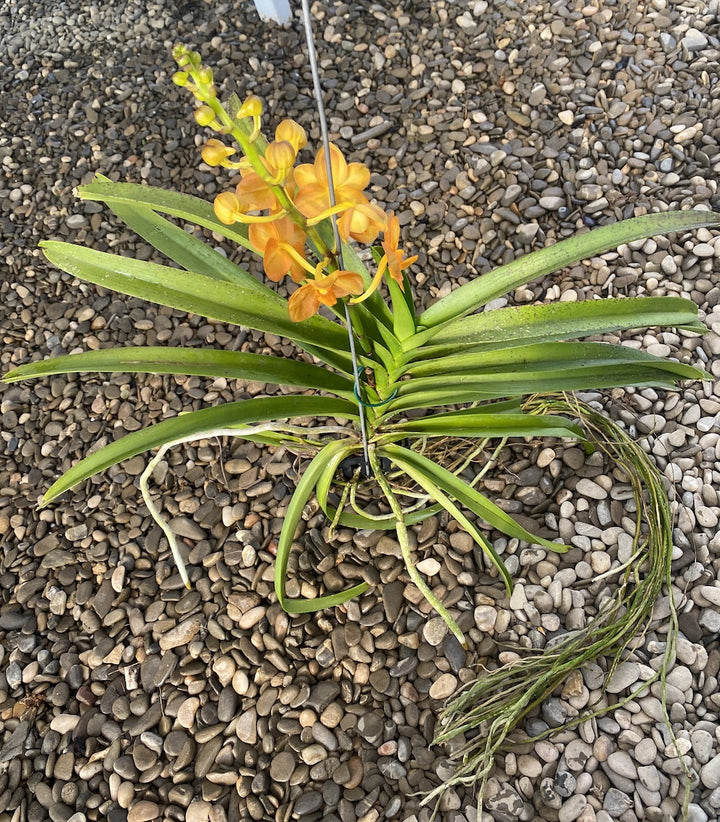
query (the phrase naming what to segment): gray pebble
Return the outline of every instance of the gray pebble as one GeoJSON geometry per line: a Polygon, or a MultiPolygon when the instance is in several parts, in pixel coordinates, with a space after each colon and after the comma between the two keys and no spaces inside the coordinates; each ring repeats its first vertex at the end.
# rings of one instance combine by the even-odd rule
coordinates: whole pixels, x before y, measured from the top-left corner
{"type": "Polygon", "coordinates": [[[607,790],[603,800],[603,809],[608,813],[611,818],[616,819],[623,815],[629,809],[633,806],[633,801],[627,794],[613,787],[607,790]]]}

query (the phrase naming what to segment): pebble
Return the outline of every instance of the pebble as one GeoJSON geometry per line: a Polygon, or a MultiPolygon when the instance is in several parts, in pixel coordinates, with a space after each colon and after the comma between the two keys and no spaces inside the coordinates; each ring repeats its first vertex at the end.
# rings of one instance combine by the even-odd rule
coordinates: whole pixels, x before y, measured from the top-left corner
{"type": "Polygon", "coordinates": [[[615,751],[608,756],[607,761],[608,765],[612,771],[619,775],[628,779],[636,779],[638,774],[637,770],[629,754],[624,751],[615,751]]]}
{"type": "Polygon", "coordinates": [[[431,685],[429,692],[430,696],[434,699],[445,699],[453,694],[457,687],[457,681],[456,677],[450,674],[443,674],[431,685]]]}
{"type": "Polygon", "coordinates": [[[439,617],[431,619],[425,624],[423,631],[423,636],[426,642],[432,646],[437,646],[441,644],[448,630],[444,620],[439,617]]]}
{"type": "Polygon", "coordinates": [[[128,822],[149,822],[158,819],[160,812],[160,807],[157,803],[145,800],[141,800],[135,804],[129,809],[127,817],[128,822]]]}
{"type": "Polygon", "coordinates": [[[603,808],[611,818],[615,819],[619,818],[628,810],[632,807],[633,803],[632,799],[625,793],[613,787],[608,789],[603,800],[603,808]]]}
{"type": "Polygon", "coordinates": [[[587,804],[587,800],[584,795],[581,794],[570,797],[567,801],[563,803],[558,812],[558,822],[575,822],[583,812],[587,804]]]}
{"type": "Polygon", "coordinates": [[[720,752],[703,765],[700,771],[700,778],[704,786],[710,789],[715,789],[720,787],[720,752]]]}
{"type": "Polygon", "coordinates": [[[211,813],[213,809],[213,805],[211,803],[201,800],[197,800],[190,803],[186,810],[185,817],[185,822],[210,822],[211,818],[211,813]]]}
{"type": "Polygon", "coordinates": [[[160,637],[159,642],[160,648],[164,651],[186,645],[196,636],[202,626],[203,618],[198,615],[185,620],[178,625],[172,628],[160,637]]]}
{"type": "Polygon", "coordinates": [[[624,662],[617,666],[617,667],[605,686],[606,690],[610,693],[620,693],[635,683],[641,674],[637,663],[628,662],[624,662]]]}
{"type": "Polygon", "coordinates": [[[296,762],[294,757],[289,751],[284,751],[274,756],[270,765],[270,775],[273,780],[277,782],[288,782],[296,766],[296,762]]]}

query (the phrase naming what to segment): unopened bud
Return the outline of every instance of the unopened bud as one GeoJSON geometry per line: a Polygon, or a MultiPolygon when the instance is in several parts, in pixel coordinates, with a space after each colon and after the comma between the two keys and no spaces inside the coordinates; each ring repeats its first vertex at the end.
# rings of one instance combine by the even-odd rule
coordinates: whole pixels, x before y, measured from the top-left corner
{"type": "Polygon", "coordinates": [[[213,72],[211,68],[203,66],[199,70],[197,74],[197,78],[198,82],[207,85],[213,84],[213,72]]]}
{"type": "Polygon", "coordinates": [[[283,179],[295,163],[296,153],[292,145],[287,141],[274,141],[268,145],[265,154],[265,160],[271,173],[283,179]]]}
{"type": "Polygon", "coordinates": [[[296,153],[307,145],[307,135],[303,127],[292,119],[285,119],[277,127],[275,133],[275,137],[277,141],[286,141],[292,145],[296,153]]]}
{"type": "Polygon", "coordinates": [[[177,44],[173,49],[173,57],[180,67],[187,65],[189,62],[188,50],[186,46],[182,44],[177,44]]]}
{"type": "Polygon", "coordinates": [[[263,106],[261,99],[254,95],[249,95],[240,108],[237,114],[238,119],[250,117],[258,118],[262,114],[263,106]]]}
{"type": "Polygon", "coordinates": [[[208,105],[201,105],[194,113],[195,120],[199,126],[204,127],[208,126],[215,121],[215,112],[208,105]]]}
{"type": "Polygon", "coordinates": [[[213,166],[221,165],[223,161],[235,153],[234,149],[225,145],[219,140],[213,138],[208,140],[203,148],[201,153],[203,161],[208,165],[213,166]]]}
{"type": "Polygon", "coordinates": [[[227,225],[232,225],[236,220],[236,215],[241,214],[240,202],[236,195],[232,192],[223,192],[214,199],[214,211],[219,221],[227,225]]]}
{"type": "Polygon", "coordinates": [[[172,82],[178,86],[183,87],[187,84],[189,78],[189,74],[184,71],[178,71],[173,74],[172,78],[172,82]]]}

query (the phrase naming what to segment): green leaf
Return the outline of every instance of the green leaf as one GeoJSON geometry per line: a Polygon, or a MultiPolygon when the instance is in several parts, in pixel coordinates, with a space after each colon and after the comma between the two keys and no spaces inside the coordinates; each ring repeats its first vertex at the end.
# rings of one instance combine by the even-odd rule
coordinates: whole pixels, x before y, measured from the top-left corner
{"type": "Polygon", "coordinates": [[[412,364],[405,371],[413,379],[400,383],[399,394],[429,387],[427,378],[441,377],[437,384],[443,385],[451,374],[456,384],[485,379],[494,382],[496,377],[510,377],[516,381],[533,372],[550,371],[560,371],[569,375],[588,367],[629,363],[641,363],[650,368],[671,372],[687,379],[701,379],[704,373],[693,367],[657,357],[642,351],[623,345],[594,342],[554,342],[522,345],[516,347],[449,355],[412,364]]]}
{"type": "Polygon", "coordinates": [[[85,457],[62,475],[44,495],[43,506],[86,479],[117,463],[164,444],[195,434],[210,432],[214,429],[237,427],[262,421],[322,416],[357,419],[357,408],[355,404],[343,399],[313,396],[285,396],[281,397],[257,398],[225,404],[183,414],[154,424],[147,428],[133,432],[85,457]]]}
{"type": "Polygon", "coordinates": [[[512,594],[513,586],[511,577],[504,563],[492,545],[466,516],[447,494],[443,493],[440,487],[434,480],[433,476],[429,475],[420,468],[398,458],[389,457],[442,506],[475,541],[488,556],[497,569],[504,582],[508,595],[512,594]]]}
{"type": "Polygon", "coordinates": [[[368,584],[363,582],[341,592],[311,599],[289,598],[286,594],[286,580],[287,568],[293,540],[306,503],[313,493],[317,483],[326,470],[328,461],[337,450],[344,447],[344,441],[336,441],[328,444],[313,459],[300,480],[290,502],[285,517],[279,540],[275,564],[274,581],[276,594],[280,604],[286,612],[293,614],[312,612],[342,604],[350,599],[363,593],[368,588],[368,584]]]}
{"type": "Polygon", "coordinates": [[[461,381],[456,379],[455,395],[449,390],[438,387],[439,382],[436,378],[415,382],[415,386],[395,398],[389,405],[389,410],[396,412],[425,406],[431,407],[446,404],[459,404],[514,395],[523,395],[536,393],[587,390],[624,386],[644,386],[673,387],[675,379],[685,378],[681,373],[673,377],[663,373],[672,369],[650,369],[641,365],[591,367],[563,372],[530,372],[517,378],[488,379],[486,374],[476,379],[469,373],[461,381]]]}
{"type": "Polygon", "coordinates": [[[388,430],[417,435],[438,436],[503,437],[548,436],[563,438],[584,439],[584,433],[580,427],[561,417],[553,416],[541,416],[517,413],[496,414],[490,413],[482,413],[480,409],[471,408],[434,415],[389,426],[388,430]]]}
{"type": "Polygon", "coordinates": [[[74,276],[112,290],[210,318],[288,337],[300,344],[305,343],[331,350],[348,351],[348,342],[345,330],[339,325],[317,316],[300,323],[293,323],[287,312],[287,301],[272,292],[261,295],[244,287],[217,280],[195,273],[98,251],[67,243],[48,241],[40,243],[49,261],[74,276]]]}
{"type": "Polygon", "coordinates": [[[382,454],[390,459],[403,470],[407,471],[421,486],[428,479],[495,529],[507,535],[532,544],[537,544],[556,552],[568,551],[569,546],[559,544],[533,534],[525,529],[504,511],[475,489],[438,464],[415,452],[397,445],[382,447],[382,454]]]}
{"type": "Polygon", "coordinates": [[[251,380],[276,384],[289,385],[328,391],[349,399],[353,398],[353,383],[348,379],[326,369],[307,363],[259,354],[200,348],[154,347],[129,347],[104,349],[60,356],[20,366],[4,375],[4,380],[8,382],[62,373],[99,372],[181,374],[251,380]]]}
{"type": "Polygon", "coordinates": [[[418,319],[419,326],[432,327],[466,314],[522,285],[549,273],[580,261],[603,253],[624,244],[656,235],[720,225],[720,214],[698,210],[690,210],[650,214],[619,222],[577,235],[535,252],[489,272],[460,287],[427,309],[418,319]]]}
{"type": "Polygon", "coordinates": [[[254,251],[247,237],[247,227],[240,224],[229,226],[220,222],[215,215],[212,204],[198,197],[154,187],[128,183],[114,183],[99,174],[92,183],[78,188],[78,196],[83,199],[105,202],[111,205],[119,204],[146,206],[152,210],[180,218],[212,231],[254,251]]]}
{"type": "MultiPolygon", "coordinates": [[[[384,418],[413,409],[453,405],[537,393],[587,390],[623,386],[652,386],[673,387],[676,380],[707,378],[704,373],[693,367],[670,361],[661,360],[631,349],[623,349],[643,357],[632,356],[616,360],[608,359],[605,364],[585,365],[560,360],[533,363],[533,369],[508,365],[488,368],[478,371],[463,371],[452,374],[453,388],[447,388],[451,371],[414,379],[400,383],[397,396],[388,404],[384,418]]],[[[581,344],[559,343],[554,346],[581,344]]]]}
{"type": "Polygon", "coordinates": [[[235,264],[201,240],[157,214],[148,207],[138,205],[132,206],[119,203],[109,203],[111,210],[133,230],[158,250],[185,269],[213,278],[237,284],[262,294],[274,292],[265,285],[259,282],[248,272],[235,264]]]}
{"type": "MultiPolygon", "coordinates": [[[[327,457],[324,471],[320,475],[316,485],[316,496],[323,511],[330,521],[336,521],[339,525],[356,529],[379,530],[393,530],[396,525],[396,518],[391,514],[380,516],[364,516],[356,512],[344,511],[338,516],[336,508],[329,504],[328,498],[334,477],[342,461],[358,451],[358,444],[344,440],[339,442],[335,449],[327,448],[327,457]]],[[[412,525],[423,521],[441,510],[441,505],[433,505],[426,508],[409,512],[405,518],[406,524],[412,525]]]]}
{"type": "Polygon", "coordinates": [[[678,328],[703,333],[708,329],[697,319],[698,307],[689,300],[673,297],[642,297],[638,298],[608,298],[578,302],[566,302],[503,308],[464,317],[419,333],[404,342],[403,346],[406,351],[413,351],[413,358],[438,357],[448,353],[458,353],[462,350],[495,350],[529,343],[579,338],[623,330],[661,326],[678,328]],[[432,345],[426,344],[432,338],[432,345]]]}
{"type": "Polygon", "coordinates": [[[392,310],[394,321],[393,327],[394,335],[401,343],[415,334],[416,326],[415,313],[408,278],[404,274],[404,291],[400,289],[399,285],[391,278],[386,279],[392,304],[392,310]]]}

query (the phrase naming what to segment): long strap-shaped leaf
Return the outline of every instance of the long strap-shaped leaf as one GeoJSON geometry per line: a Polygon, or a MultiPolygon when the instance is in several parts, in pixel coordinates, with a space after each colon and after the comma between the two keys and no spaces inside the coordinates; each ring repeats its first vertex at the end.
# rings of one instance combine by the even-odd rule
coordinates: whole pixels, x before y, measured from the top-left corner
{"type": "Polygon", "coordinates": [[[398,445],[392,445],[378,449],[378,453],[388,458],[411,476],[425,489],[428,480],[437,486],[490,525],[508,536],[547,548],[552,551],[561,553],[569,550],[569,546],[554,542],[530,533],[505,512],[486,497],[446,469],[429,459],[415,452],[398,445]]]}
{"type": "MultiPolygon", "coordinates": [[[[374,530],[390,530],[395,528],[397,523],[395,516],[391,514],[376,516],[365,516],[361,513],[346,511],[338,512],[336,508],[329,504],[328,499],[334,477],[342,460],[358,451],[358,444],[340,440],[340,445],[333,449],[328,448],[325,467],[316,484],[316,495],[321,508],[328,518],[339,525],[352,528],[374,530]]],[[[408,512],[404,518],[407,525],[418,524],[441,510],[441,506],[437,504],[408,512]]]]}
{"type": "Polygon", "coordinates": [[[247,236],[247,227],[239,224],[231,226],[225,225],[218,220],[210,203],[198,197],[160,188],[130,183],[115,183],[98,174],[92,183],[78,187],[78,196],[83,199],[105,202],[109,205],[122,204],[133,206],[139,205],[148,207],[154,211],[168,214],[209,229],[253,251],[247,236]]]}
{"type": "MultiPolygon", "coordinates": [[[[685,370],[690,367],[675,363],[656,364],[640,363],[561,370],[523,373],[515,378],[484,374],[476,379],[467,374],[455,378],[454,388],[440,387],[442,379],[437,377],[400,383],[401,390],[396,398],[388,403],[386,415],[417,408],[434,407],[482,401],[515,395],[526,395],[536,393],[552,393],[626,386],[640,386],[673,387],[676,380],[689,378],[685,370]]],[[[697,379],[698,375],[694,371],[692,379],[697,379]]]]}
{"type": "Polygon", "coordinates": [[[344,447],[344,441],[336,441],[328,444],[316,455],[305,471],[296,488],[286,512],[278,544],[274,574],[275,591],[280,604],[286,612],[293,614],[312,612],[342,604],[350,599],[363,593],[368,587],[367,583],[363,582],[343,591],[311,599],[289,598],[286,594],[286,580],[287,568],[293,540],[306,503],[312,494],[327,465],[328,461],[338,449],[344,447]]]}
{"type": "Polygon", "coordinates": [[[580,427],[561,417],[547,415],[478,413],[479,409],[464,409],[407,421],[386,427],[390,430],[416,435],[438,436],[487,437],[493,438],[535,436],[564,437],[583,439],[584,433],[580,427]]]}
{"type": "Polygon", "coordinates": [[[578,338],[622,330],[660,326],[680,328],[703,334],[708,329],[697,319],[698,307],[689,300],[673,297],[640,297],[636,298],[608,298],[579,302],[559,302],[542,305],[514,306],[485,312],[458,319],[415,335],[403,344],[406,351],[411,351],[413,358],[436,357],[461,350],[495,350],[520,344],[578,338]]]}
{"type": "Polygon", "coordinates": [[[60,356],[20,366],[4,375],[3,379],[7,382],[64,373],[105,372],[181,374],[231,379],[242,379],[328,391],[351,400],[353,396],[353,383],[347,378],[323,368],[307,363],[259,354],[200,348],[154,347],[148,346],[104,349],[60,356]]]}
{"type": "Polygon", "coordinates": [[[720,214],[698,210],[688,210],[646,215],[595,229],[585,234],[577,235],[535,252],[487,273],[460,287],[430,307],[419,317],[418,324],[424,327],[431,327],[462,316],[481,307],[491,300],[539,277],[587,258],[600,254],[624,244],[656,235],[710,226],[720,226],[720,214]]]}
{"type": "Polygon", "coordinates": [[[260,293],[274,293],[268,287],[257,280],[249,273],[209,246],[209,245],[145,206],[111,202],[110,208],[127,226],[176,263],[186,269],[213,278],[235,283],[260,293]]]}
{"type": "Polygon", "coordinates": [[[512,579],[504,563],[492,545],[480,532],[474,524],[465,515],[449,496],[443,492],[433,478],[421,469],[404,462],[399,457],[393,460],[401,468],[445,509],[473,538],[476,542],[489,557],[503,579],[508,595],[512,593],[513,586],[512,579]]]}
{"type": "Polygon", "coordinates": [[[282,397],[256,398],[207,408],[174,417],[129,434],[82,459],[60,477],[43,496],[42,506],[86,479],[119,462],[164,444],[198,433],[269,420],[323,416],[335,416],[357,419],[357,407],[354,403],[338,398],[310,396],[284,396],[282,397]]]}
{"type": "Polygon", "coordinates": [[[339,325],[317,316],[300,323],[293,323],[287,312],[287,301],[271,292],[260,295],[244,287],[217,280],[195,273],[56,241],[48,241],[40,244],[50,262],[74,276],[112,290],[218,320],[288,337],[300,344],[307,343],[331,350],[347,351],[348,343],[344,329],[339,325]]]}
{"type": "Polygon", "coordinates": [[[580,368],[622,364],[643,364],[648,367],[671,372],[689,379],[702,379],[703,373],[694,367],[663,359],[645,352],[622,345],[591,342],[554,342],[523,345],[499,350],[455,354],[410,365],[405,372],[414,379],[401,384],[400,394],[423,382],[420,378],[453,375],[459,382],[491,375],[521,377],[527,372],[554,371],[561,370],[570,373],[580,368]]]}

